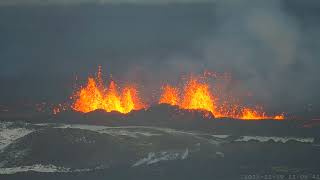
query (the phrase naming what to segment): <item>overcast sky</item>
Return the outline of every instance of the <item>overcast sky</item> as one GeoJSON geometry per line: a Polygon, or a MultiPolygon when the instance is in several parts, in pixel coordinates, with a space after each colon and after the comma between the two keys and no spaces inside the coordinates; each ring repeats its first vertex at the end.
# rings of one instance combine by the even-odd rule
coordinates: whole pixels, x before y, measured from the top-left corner
{"type": "MultiPolygon", "coordinates": [[[[105,74],[112,74],[114,78],[124,81],[129,80],[140,84],[148,97],[152,98],[163,82],[177,82],[183,73],[196,73],[208,69],[214,71],[232,73],[235,83],[228,88],[240,93],[250,91],[254,96],[253,100],[280,111],[292,108],[303,111],[311,105],[320,107],[319,95],[320,81],[319,73],[320,61],[320,27],[318,22],[320,18],[319,1],[288,1],[270,0],[266,1],[246,0],[241,1],[229,0],[205,4],[195,4],[183,3],[179,5],[157,6],[133,6],[129,5],[111,6],[107,3],[81,6],[50,6],[51,2],[61,4],[67,2],[77,3],[90,1],[70,1],[0,0],[0,5],[9,5],[0,7],[0,81],[1,85],[0,102],[14,102],[19,100],[54,101],[58,102],[68,98],[72,90],[76,74],[81,79],[95,72],[98,65],[102,65],[105,74]],[[36,5],[40,5],[46,2],[48,6],[24,6],[27,2],[36,5]]],[[[146,4],[144,0],[131,1],[132,2],[146,4]]],[[[191,2],[173,0],[169,2],[191,2]]],[[[151,1],[147,2],[166,2],[164,1],[151,1]]]]}
{"type": "Polygon", "coordinates": [[[12,5],[30,4],[34,5],[57,4],[70,4],[89,3],[102,3],[100,4],[107,3],[123,3],[142,4],[159,4],[178,3],[192,3],[209,2],[213,2],[216,0],[0,0],[0,5],[5,5],[3,6],[12,5]]]}

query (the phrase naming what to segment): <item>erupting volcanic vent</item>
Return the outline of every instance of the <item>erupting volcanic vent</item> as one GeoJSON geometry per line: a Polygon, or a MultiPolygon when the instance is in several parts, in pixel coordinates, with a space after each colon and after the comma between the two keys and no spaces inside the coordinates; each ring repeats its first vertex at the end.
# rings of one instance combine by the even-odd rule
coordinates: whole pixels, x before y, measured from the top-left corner
{"type": "Polygon", "coordinates": [[[217,101],[218,98],[212,94],[208,83],[200,82],[198,78],[192,77],[185,83],[182,93],[178,88],[168,85],[163,86],[162,93],[160,97],[159,104],[164,104],[177,105],[183,109],[200,109],[210,111],[216,117],[228,117],[233,118],[250,120],[255,119],[273,119],[280,120],[284,119],[284,114],[273,116],[269,116],[261,109],[255,109],[241,106],[227,102],[219,107],[217,101]]]}
{"type": "Polygon", "coordinates": [[[178,105],[179,101],[180,101],[179,97],[179,93],[178,89],[169,85],[164,85],[166,86],[162,87],[163,92],[160,98],[159,103],[161,104],[178,105]]]}
{"type": "MultiPolygon", "coordinates": [[[[253,119],[273,119],[280,120],[284,119],[284,114],[272,116],[266,114],[262,108],[251,108],[240,105],[229,100],[223,100],[221,104],[221,97],[213,92],[208,82],[206,81],[207,77],[197,76],[191,76],[184,84],[183,88],[175,87],[167,84],[162,87],[162,92],[158,104],[167,104],[177,106],[182,109],[197,110],[205,110],[212,113],[216,117],[226,117],[238,119],[244,119],[248,120],[253,119]]],[[[96,77],[89,77],[86,85],[75,91],[72,97],[73,101],[71,108],[76,111],[87,113],[99,109],[105,110],[107,112],[115,111],[126,114],[134,110],[145,109],[147,106],[138,95],[138,91],[136,87],[131,85],[123,87],[122,89],[119,89],[115,81],[110,81],[107,87],[104,84],[102,76],[101,68],[100,66],[96,77]]],[[[56,110],[53,112],[60,112],[60,108],[56,110]]]]}
{"type": "Polygon", "coordinates": [[[127,86],[122,89],[121,94],[119,91],[116,82],[112,81],[109,84],[108,88],[105,87],[103,81],[101,70],[101,67],[100,67],[96,78],[89,77],[88,80],[87,85],[76,92],[75,93],[73,98],[75,99],[71,107],[76,111],[85,112],[90,112],[98,109],[102,109],[108,112],[117,111],[123,113],[128,113],[133,110],[137,110],[142,109],[146,107],[144,103],[142,103],[138,95],[137,89],[133,86],[127,86]]]}
{"type": "Polygon", "coordinates": [[[214,102],[209,89],[209,86],[206,84],[199,83],[196,79],[192,78],[187,83],[184,90],[183,97],[181,100],[179,94],[179,89],[175,87],[169,86],[171,85],[166,85],[162,88],[163,92],[158,103],[163,104],[177,105],[181,108],[186,109],[201,109],[209,111],[214,114],[216,114],[215,111],[214,102]]]}

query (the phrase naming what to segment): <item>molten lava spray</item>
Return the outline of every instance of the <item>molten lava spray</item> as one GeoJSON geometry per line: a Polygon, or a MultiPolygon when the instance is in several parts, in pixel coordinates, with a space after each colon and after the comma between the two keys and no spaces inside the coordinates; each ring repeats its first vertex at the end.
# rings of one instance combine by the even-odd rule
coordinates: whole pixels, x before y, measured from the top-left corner
{"type": "MultiPolygon", "coordinates": [[[[260,108],[253,108],[245,107],[231,101],[225,100],[221,103],[221,97],[214,94],[206,80],[207,76],[203,77],[191,77],[187,80],[182,89],[168,85],[162,86],[162,92],[159,101],[160,104],[164,104],[175,105],[182,109],[198,110],[205,110],[212,113],[216,117],[225,117],[250,120],[257,119],[273,119],[280,120],[284,119],[284,115],[269,116],[260,108]]],[[[134,86],[126,86],[122,88],[118,87],[115,81],[110,81],[107,87],[104,84],[102,76],[101,68],[100,66],[96,77],[89,77],[86,86],[82,87],[74,93],[72,97],[73,101],[71,108],[76,111],[87,113],[98,109],[102,109],[108,112],[115,111],[122,113],[128,113],[132,111],[147,108],[146,104],[143,103],[138,95],[138,89],[134,86]]],[[[54,114],[58,113],[66,108],[61,105],[54,109],[54,114]]]]}
{"type": "Polygon", "coordinates": [[[142,109],[146,107],[144,103],[142,103],[138,95],[138,91],[134,86],[130,86],[124,87],[120,93],[116,83],[112,80],[107,88],[105,88],[102,77],[101,68],[100,66],[99,68],[98,74],[96,78],[89,77],[88,81],[86,86],[75,92],[74,97],[74,102],[71,107],[75,110],[81,112],[90,112],[98,109],[102,109],[108,112],[115,111],[122,113],[128,113],[133,110],[137,110],[142,109]]]}
{"type": "Polygon", "coordinates": [[[215,104],[213,98],[213,97],[210,92],[208,84],[200,83],[197,79],[191,78],[187,83],[185,87],[184,88],[184,92],[183,99],[180,106],[184,109],[201,109],[209,111],[215,114],[215,104]]]}
{"type": "Polygon", "coordinates": [[[272,116],[270,116],[266,115],[266,113],[262,111],[257,110],[248,108],[243,108],[241,111],[241,116],[239,117],[236,116],[236,118],[244,119],[248,120],[265,119],[284,120],[282,119],[284,119],[284,115],[283,114],[272,116]]]}
{"type": "Polygon", "coordinates": [[[178,105],[182,109],[199,109],[209,111],[216,117],[225,117],[241,119],[249,120],[260,119],[273,119],[280,120],[284,119],[284,115],[268,116],[261,110],[255,109],[253,108],[243,107],[239,105],[225,102],[219,106],[217,102],[218,98],[213,95],[208,83],[202,82],[199,81],[199,78],[191,77],[185,84],[180,97],[179,95],[181,90],[175,87],[168,85],[163,86],[162,93],[160,97],[159,104],[163,104],[178,105]]]}
{"type": "Polygon", "coordinates": [[[169,85],[166,85],[162,87],[162,90],[163,92],[160,98],[159,102],[160,104],[164,103],[162,104],[178,105],[179,101],[180,101],[179,97],[179,93],[178,89],[169,85]]]}

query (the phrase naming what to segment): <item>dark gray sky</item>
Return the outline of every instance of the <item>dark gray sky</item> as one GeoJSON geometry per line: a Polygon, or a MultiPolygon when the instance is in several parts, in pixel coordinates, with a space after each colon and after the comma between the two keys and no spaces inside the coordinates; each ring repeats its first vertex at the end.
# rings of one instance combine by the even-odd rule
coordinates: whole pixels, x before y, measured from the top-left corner
{"type": "Polygon", "coordinates": [[[320,79],[319,75],[320,59],[320,28],[319,24],[320,12],[320,4],[316,1],[261,1],[245,0],[240,2],[234,0],[200,3],[190,3],[191,1],[174,4],[158,3],[146,3],[142,0],[137,3],[116,4],[105,1],[101,3],[76,3],[76,1],[50,1],[46,4],[31,0],[27,1],[0,1],[0,80],[1,86],[0,103],[22,101],[41,101],[58,102],[64,100],[70,95],[76,74],[81,79],[95,72],[98,65],[102,65],[105,74],[112,74],[115,79],[135,81],[143,86],[143,92],[149,96],[159,89],[163,81],[176,82],[184,72],[200,72],[206,69],[214,71],[232,73],[236,83],[231,88],[239,92],[252,91],[256,102],[261,102],[271,109],[296,111],[312,104],[316,110],[319,106],[319,96],[320,79]]]}

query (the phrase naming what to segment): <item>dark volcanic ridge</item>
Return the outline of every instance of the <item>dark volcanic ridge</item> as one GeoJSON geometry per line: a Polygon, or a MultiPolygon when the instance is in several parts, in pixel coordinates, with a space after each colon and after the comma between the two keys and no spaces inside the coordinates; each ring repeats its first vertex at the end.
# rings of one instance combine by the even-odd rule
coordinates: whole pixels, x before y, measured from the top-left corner
{"type": "Polygon", "coordinates": [[[61,112],[55,115],[46,113],[37,113],[32,116],[25,117],[5,118],[0,116],[0,120],[11,121],[24,121],[32,123],[57,123],[76,124],[99,125],[115,127],[120,126],[142,126],[163,127],[191,131],[201,131],[211,133],[241,135],[262,135],[305,136],[316,136],[320,135],[319,126],[315,125],[309,126],[308,125],[313,123],[309,120],[298,120],[288,119],[280,121],[274,120],[244,120],[225,118],[215,118],[210,112],[201,110],[183,110],[176,106],[172,106],[164,104],[159,104],[146,109],[134,111],[127,114],[123,114],[116,112],[107,112],[103,110],[98,110],[87,113],[83,113],[70,110],[61,112]]]}

